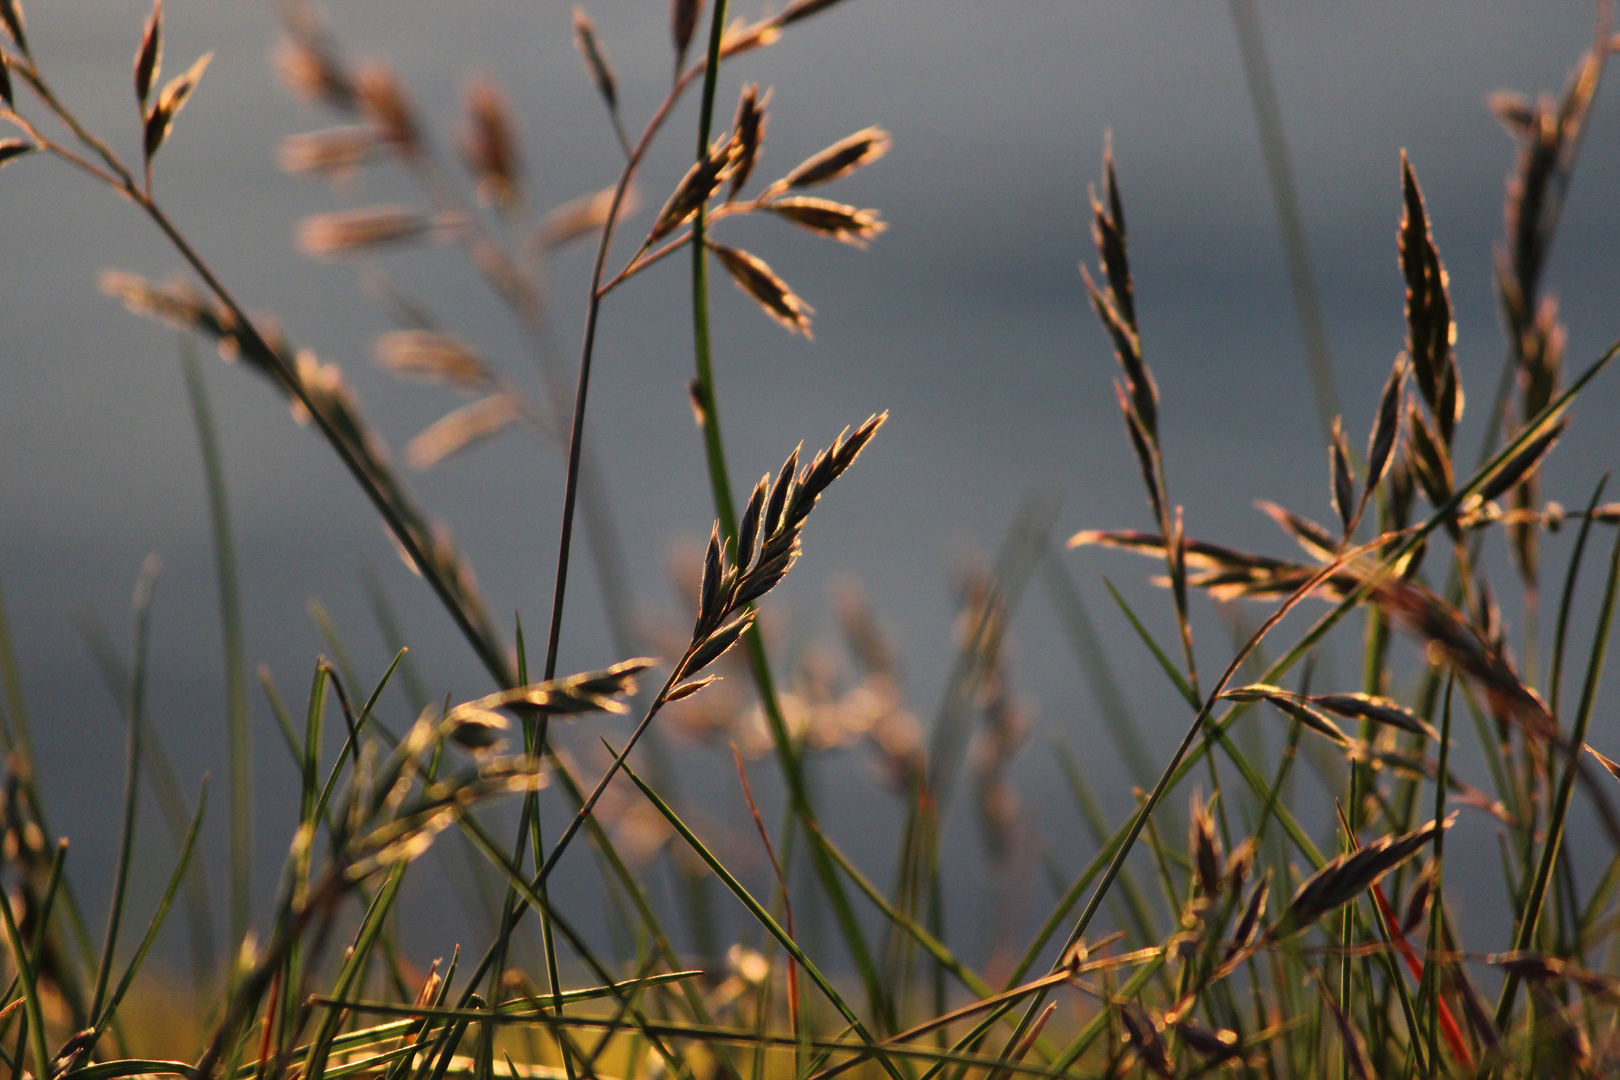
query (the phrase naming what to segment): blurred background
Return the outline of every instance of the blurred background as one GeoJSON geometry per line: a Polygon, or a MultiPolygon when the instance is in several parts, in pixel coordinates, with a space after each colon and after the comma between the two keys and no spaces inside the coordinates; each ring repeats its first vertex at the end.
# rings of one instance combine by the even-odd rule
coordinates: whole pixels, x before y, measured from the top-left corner
{"type": "MultiPolygon", "coordinates": [[[[775,88],[761,179],[872,123],[894,133],[889,155],[823,194],[881,212],[891,228],[864,253],[770,221],[727,221],[717,236],[761,255],[816,309],[814,342],[786,334],[717,275],[713,301],[719,401],[737,487],[883,408],[891,421],[811,519],[802,561],[769,605],[775,655],[784,673],[820,654],[853,671],[840,642],[832,597],[858,586],[893,641],[908,707],[926,729],[939,710],[954,657],[963,568],[990,564],[1024,506],[1049,517],[1055,542],[1082,528],[1152,528],[1110,387],[1116,362],[1086,303],[1076,262],[1093,263],[1086,198],[1112,131],[1146,353],[1160,384],[1169,486],[1193,537],[1286,557],[1292,546],[1251,504],[1262,497],[1329,519],[1326,455],[1233,13],[1225,4],[848,0],[724,69],[717,113],[728,118],[744,80],[775,88]]],[[[95,289],[103,266],[164,278],[181,264],[134,209],[57,163],[35,157],[0,174],[0,576],[55,829],[74,840],[69,866],[99,913],[116,843],[125,726],[83,643],[88,612],[128,651],[130,589],[148,552],[164,560],[154,608],[150,709],[188,793],[214,776],[208,858],[223,912],[225,733],[218,606],[203,475],[174,333],[130,315],[95,289]]],[[[1594,31],[1591,4],[1257,6],[1350,443],[1363,447],[1378,392],[1405,335],[1395,241],[1403,147],[1420,175],[1451,285],[1469,414],[1460,440],[1470,461],[1503,353],[1490,267],[1514,145],[1485,108],[1492,91],[1557,92],[1594,31]]],[[[397,381],[373,363],[373,340],[393,325],[360,287],[367,263],[310,261],[295,249],[295,224],[309,213],[418,199],[396,168],[370,168],[338,188],[277,170],[280,140],[336,121],[291,98],[274,76],[272,5],[174,0],[166,7],[169,71],[211,48],[217,55],[158,161],[158,198],[249,310],[274,313],[291,337],[342,368],[395,451],[456,402],[442,389],[397,381]]],[[[268,385],[203,348],[239,549],[249,664],[266,663],[296,708],[317,655],[331,652],[307,605],[322,603],[367,687],[390,659],[361,582],[372,573],[390,596],[430,697],[482,695],[489,680],[424,585],[403,567],[361,493],[313,430],[297,426],[268,385]]],[[[446,150],[473,70],[499,81],[515,107],[530,194],[540,210],[610,184],[621,158],[574,48],[564,3],[333,3],[329,28],[347,55],[392,63],[446,150]]],[[[1069,878],[1092,852],[1052,748],[1060,742],[1084,763],[1112,820],[1130,808],[1130,781],[1040,576],[1012,620],[1007,683],[1029,725],[1010,772],[1018,798],[1011,856],[988,857],[971,796],[959,796],[947,824],[948,925],[978,962],[1049,906],[1049,881],[1069,878]]],[[[713,513],[686,387],[692,368],[685,259],[648,271],[605,303],[589,424],[631,572],[628,586],[648,620],[687,618],[669,569],[707,537],[713,513]]],[[[511,433],[409,481],[470,555],[491,610],[509,631],[514,610],[543,641],[561,501],[562,461],[550,447],[511,433]]],[[[1569,365],[1580,368],[1620,332],[1620,113],[1601,89],[1548,278],[1569,327],[1569,365]]],[[[138,0],[55,0],[29,10],[35,54],[73,108],[127,153],[139,150],[128,72],[147,7],[138,0]]],[[[1148,562],[1090,549],[1061,553],[1154,763],[1166,760],[1189,718],[1102,586],[1105,573],[1167,642],[1174,622],[1148,562]]],[[[383,254],[370,261],[538,397],[535,369],[519,331],[453,246],[383,254]]],[[[813,770],[831,832],[887,882],[902,809],[865,750],[818,755],[813,770]]],[[[633,133],[663,96],[670,70],[666,3],[592,5],[633,133]]],[[[1620,378],[1608,372],[1585,395],[1546,475],[1546,496],[1576,505],[1616,459],[1620,378]]],[[[268,903],[293,817],[295,773],[255,684],[256,881],[268,903]]],[[[698,828],[756,861],[729,754],[663,734],[698,828]]],[[[450,851],[412,885],[421,961],[483,935],[450,851]]],[[[614,654],[588,560],[576,560],[561,669],[605,666],[614,654]]],[[[573,366],[591,253],[578,247],[551,266],[555,348],[573,366]]],[[[658,207],[691,158],[696,95],[674,117],[640,175],[643,202],[658,207]]],[[[1503,878],[1478,860],[1452,871],[1482,884],[1462,916],[1464,940],[1500,948],[1503,878]]],[[[1194,600],[1201,666],[1219,671],[1230,655],[1234,617],[1194,600]]],[[[1315,686],[1356,689],[1355,630],[1324,653],[1315,686]]],[[[564,866],[566,906],[590,916],[595,877],[583,856],[564,866]]],[[[1476,813],[1461,826],[1480,860],[1495,860],[1490,822],[1476,813]]],[[[781,800],[772,760],[751,767],[769,819],[781,800]]],[[[1601,704],[1591,741],[1615,755],[1620,728],[1601,704]]],[[[168,840],[148,806],[143,844],[166,867],[168,840]]],[[[600,720],[564,733],[588,764],[600,720]]],[[[398,729],[412,718],[402,696],[388,698],[385,718],[398,729]]],[[[620,254],[651,218],[646,208],[626,228],[620,254]]],[[[1569,534],[1550,541],[1548,565],[1561,565],[1569,534]]],[[[1179,832],[1184,796],[1175,796],[1164,827],[1179,832]]]]}

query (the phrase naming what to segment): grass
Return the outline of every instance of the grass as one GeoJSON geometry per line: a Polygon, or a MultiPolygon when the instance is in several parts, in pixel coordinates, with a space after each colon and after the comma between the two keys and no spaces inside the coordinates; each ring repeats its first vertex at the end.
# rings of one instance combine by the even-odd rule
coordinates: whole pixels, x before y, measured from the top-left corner
{"type": "MultiPolygon", "coordinates": [[[[622,114],[610,54],[588,16],[575,12],[575,40],[625,160],[610,187],[542,217],[527,206],[509,104],[492,82],[472,86],[458,174],[387,67],[349,65],[309,8],[288,4],[281,66],[292,88],[347,120],[284,147],[287,167],[320,174],[392,166],[416,181],[424,204],[316,216],[298,231],[309,255],[330,259],[434,236],[460,244],[533,345],[546,399],[531,403],[512,380],[387,283],[376,290],[401,327],[378,346],[386,368],[478,395],[422,432],[407,457],[424,468],[512,428],[553,444],[566,461],[553,599],[535,680],[521,622],[507,644],[454,541],[413,498],[338,370],[252,317],[160,205],[158,157],[207,61],[162,85],[163,10],[155,6],[134,53],[143,156],[125,161],[56,97],[14,0],[1,0],[4,118],[22,134],[0,143],[0,162],[40,154],[94,178],[141,212],[188,263],[196,283],[159,285],[110,271],[103,288],[132,309],[204,338],[277,387],[338,456],[488,672],[492,692],[464,703],[432,696],[401,647],[376,685],[361,684],[325,611],[312,611],[333,652],[315,663],[301,716],[262,669],[261,682],[299,780],[298,822],[270,913],[255,926],[246,661],[225,475],[197,360],[186,352],[187,384],[209,487],[228,692],[230,862],[224,960],[212,961],[212,901],[195,852],[206,793],[189,806],[144,708],[154,561],[136,586],[134,651],[127,664],[95,624],[86,633],[129,722],[122,824],[104,932],[94,935],[46,819],[17,667],[0,613],[0,739],[10,759],[4,796],[6,988],[0,1000],[0,1063],[16,1077],[490,1077],[828,1080],[845,1072],[907,1080],[1012,1080],[1013,1076],[1507,1076],[1607,1074],[1620,1062],[1619,765],[1589,745],[1620,577],[1620,504],[1602,502],[1603,482],[1580,512],[1541,501],[1539,478],[1584,391],[1620,349],[1570,367],[1543,271],[1609,48],[1606,22],[1560,97],[1492,104],[1519,144],[1495,276],[1509,345],[1474,464],[1457,457],[1463,397],[1447,278],[1415,167],[1403,159],[1399,238],[1408,336],[1356,449],[1338,407],[1255,11],[1233,0],[1327,442],[1333,524],[1265,506],[1305,555],[1291,562],[1191,537],[1169,487],[1158,389],[1138,320],[1122,188],[1110,149],[1090,208],[1097,263],[1081,270],[1089,302],[1120,364],[1115,393],[1150,511],[1150,531],[1084,530],[1069,545],[1125,548],[1161,563],[1176,635],[1162,642],[1116,588],[1114,630],[1136,636],[1187,710],[1184,736],[1167,762],[1152,761],[1070,574],[1076,555],[1053,551],[1051,506],[1027,505],[994,566],[964,574],[960,651],[928,739],[898,696],[892,652],[857,596],[840,613],[863,675],[849,693],[778,675],[756,609],[794,566],[814,507],[880,431],[880,411],[813,453],[797,448],[739,499],[729,472],[708,314],[715,266],[788,331],[810,335],[812,308],[758,256],[716,240],[726,217],[767,215],[859,247],[883,231],[880,215],[808,193],[882,157],[888,134],[858,131],[749,195],[771,97],[746,86],[730,129],[715,138],[719,69],[834,4],[800,0],[754,22],[686,0],[672,4],[672,88],[638,133],[622,114]],[[644,657],[610,509],[586,436],[597,329],[619,284],[690,253],[695,409],[716,521],[692,584],[692,629],[671,636],[663,662],[644,657]],[[1058,900],[991,971],[974,970],[944,928],[942,824],[958,791],[970,792],[995,868],[1011,856],[1009,766],[1027,732],[1008,676],[1007,630],[1023,593],[1035,583],[1049,592],[1139,792],[1124,822],[1108,822],[1079,763],[1061,756],[1096,854],[1077,874],[1047,865],[1058,900]],[[787,799],[775,830],[760,812],[737,743],[732,761],[771,873],[759,893],[686,798],[655,734],[668,725],[744,739],[752,700],[714,682],[720,668],[747,677],[787,799]],[[830,746],[868,744],[906,808],[889,889],[862,871],[824,827],[808,766],[830,746]],[[406,877],[444,831],[466,844],[489,939],[421,972],[398,903],[406,877]],[[1462,941],[1446,876],[1447,830],[1460,812],[1493,818],[1515,920],[1505,941],[1462,941]],[[647,152],[692,89],[700,95],[693,163],[670,193],[628,259],[613,251],[647,152]],[[597,672],[558,674],[576,535],[584,536],[623,661],[597,672]],[[565,242],[596,240],[573,396],[549,344],[544,260],[565,242]],[[563,859],[595,862],[617,948],[610,953],[572,922],[551,881],[563,859]],[[190,1009],[142,967],[181,892],[194,943],[190,1009]],[[597,713],[633,715],[630,734],[592,759],[557,746],[552,719],[597,713]],[[1193,638],[1193,609],[1205,601],[1260,605],[1228,656],[1193,638]],[[1360,625],[1362,670],[1350,686],[1316,686],[1317,650],[1360,625]],[[137,848],[144,783],[152,784],[174,846],[172,864],[154,868],[137,848]],[[734,943],[715,942],[714,894],[737,900],[754,925],[734,943]],[[128,901],[133,874],[161,874],[166,888],[143,924],[128,901]],[[1516,592],[1526,617],[1517,664],[1494,597],[1516,592]],[[683,886],[665,904],[640,872],[648,858],[667,859],[683,886]],[[1542,536],[1572,523],[1578,532],[1566,565],[1544,566],[1542,536]],[[1585,656],[1572,656],[1578,596],[1599,597],[1585,656]],[[1557,586],[1555,632],[1545,656],[1535,630],[1543,587],[1557,586]],[[397,678],[417,709],[413,723],[390,722],[382,695],[397,678]],[[1269,712],[1288,728],[1275,761],[1251,729],[1269,712]],[[1454,740],[1475,731],[1483,775],[1460,774],[1454,740]],[[1512,580],[1491,583],[1485,547],[1502,536],[1512,580]],[[499,835],[486,803],[517,803],[515,834],[499,835]],[[1575,852],[1566,838],[1588,820],[1603,846],[1575,852]],[[672,920],[684,919],[698,956],[682,956],[672,920]],[[1301,749],[1319,766],[1315,784],[1295,775],[1301,749]],[[1306,826],[1325,801],[1337,819],[1325,832],[1306,826]]],[[[378,624],[392,643],[402,638],[385,590],[367,582],[378,624]]]]}

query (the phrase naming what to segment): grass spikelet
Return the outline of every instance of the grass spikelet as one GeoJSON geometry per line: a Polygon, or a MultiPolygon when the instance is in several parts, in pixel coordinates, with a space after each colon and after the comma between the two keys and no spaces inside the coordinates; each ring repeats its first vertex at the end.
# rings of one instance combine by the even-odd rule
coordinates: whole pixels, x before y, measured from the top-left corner
{"type": "Polygon", "coordinates": [[[189,98],[212,59],[213,53],[209,52],[200,57],[187,71],[166,84],[145,120],[143,136],[143,153],[148,162],[154,157],[166,140],[176,117],[189,98]]]}
{"type": "Polygon", "coordinates": [[[814,314],[814,309],[795,294],[763,261],[749,253],[712,242],[711,248],[731,276],[735,284],[759,303],[766,313],[791,332],[801,333],[808,339],[812,338],[809,315],[814,314]]]}
{"type": "Polygon", "coordinates": [[[1331,499],[1334,510],[1339,515],[1344,535],[1347,539],[1353,532],[1358,509],[1350,452],[1344,435],[1342,421],[1336,417],[1331,431],[1332,437],[1329,454],[1330,459],[1331,499]]]}
{"type": "Polygon", "coordinates": [[[768,17],[755,21],[739,18],[726,27],[721,40],[720,54],[722,58],[730,58],[739,54],[772,45],[780,38],[782,19],[768,17]]]}
{"type": "Polygon", "coordinates": [[[455,410],[434,423],[414,438],[407,446],[406,457],[411,466],[421,472],[431,469],[444,460],[500,433],[524,418],[524,411],[510,394],[502,392],[493,394],[455,410]]]}
{"type": "Polygon", "coordinates": [[[297,98],[306,102],[323,102],[341,111],[354,111],[358,106],[358,92],[354,81],[326,40],[323,26],[314,11],[305,3],[292,3],[284,6],[282,13],[288,34],[278,43],[274,56],[275,67],[284,86],[297,98]]]}
{"type": "Polygon", "coordinates": [[[785,26],[810,17],[833,6],[840,0],[793,0],[784,9],[780,17],[780,23],[785,26]]]}
{"type": "Polygon", "coordinates": [[[1567,427],[1568,419],[1562,419],[1529,443],[1502,467],[1478,492],[1478,496],[1482,501],[1489,502],[1510,491],[1532,476],[1567,427]]]}
{"type": "Polygon", "coordinates": [[[465,127],[460,145],[463,160],[474,178],[481,199],[505,212],[512,211],[518,197],[521,174],[521,164],[510,103],[504,92],[489,77],[479,74],[470,81],[465,94],[465,127]]]}
{"type": "Polygon", "coordinates": [[[752,174],[760,155],[767,128],[767,108],[772,93],[769,89],[760,96],[757,83],[748,83],[743,87],[732,129],[738,146],[737,156],[731,177],[728,200],[735,199],[752,174]]]}
{"type": "Polygon", "coordinates": [[[431,330],[416,329],[395,331],[382,335],[374,345],[377,362],[385,369],[397,375],[425,380],[465,390],[481,390],[492,384],[494,376],[472,347],[454,336],[431,330]]]}
{"type": "Polygon", "coordinates": [[[685,65],[685,59],[697,27],[698,19],[702,6],[702,0],[671,0],[671,33],[675,56],[675,68],[678,74],[685,65]]]}
{"type": "Polygon", "coordinates": [[[738,144],[735,138],[730,137],[715,141],[705,156],[691,167],[676,187],[656,219],[646,241],[649,245],[666,236],[691,219],[722,185],[729,176],[736,160],[738,144]]]}
{"type": "Polygon", "coordinates": [[[876,127],[870,127],[849,136],[811,157],[788,173],[779,183],[786,188],[803,188],[827,183],[840,178],[882,157],[890,148],[892,140],[888,132],[876,127]]]}
{"type": "Polygon", "coordinates": [[[349,126],[289,136],[281,144],[278,151],[278,164],[286,172],[296,174],[309,173],[339,180],[350,176],[362,165],[374,157],[382,145],[374,128],[361,126],[349,126]]]}
{"type": "Polygon", "coordinates": [[[28,54],[29,49],[24,18],[21,6],[16,0],[0,0],[0,25],[13,42],[24,55],[28,54]]]}
{"type": "MultiPolygon", "coordinates": [[[[613,205],[615,189],[607,188],[595,193],[579,197],[555,208],[545,215],[535,233],[535,242],[542,251],[554,251],[599,231],[607,221],[613,205]]],[[[635,213],[641,203],[634,187],[627,190],[619,208],[619,216],[623,218],[635,213]]]]}
{"type": "Polygon", "coordinates": [[[618,103],[616,79],[598,37],[594,23],[579,5],[573,8],[573,28],[575,45],[585,63],[592,81],[608,106],[609,112],[616,112],[618,103]]]}
{"type": "Polygon", "coordinates": [[[153,8],[146,21],[141,42],[136,53],[133,76],[136,101],[144,115],[153,84],[160,75],[162,51],[162,0],[154,0],[153,8]]]}
{"type": "Polygon", "coordinates": [[[1396,360],[1382,392],[1375,422],[1369,437],[1367,456],[1368,475],[1362,497],[1362,508],[1384,477],[1392,460],[1398,440],[1402,394],[1408,363],[1403,353],[1396,360]]]}
{"type": "Polygon", "coordinates": [[[1449,447],[1461,410],[1459,379],[1452,349],[1456,334],[1448,293],[1448,277],[1434,242],[1422,193],[1411,165],[1403,151],[1401,160],[1404,209],[1399,231],[1401,267],[1406,284],[1407,343],[1416,382],[1437,423],[1443,443],[1449,447]]]}
{"type": "Polygon", "coordinates": [[[869,240],[886,230],[887,224],[879,219],[877,210],[861,210],[851,206],[817,198],[803,197],[792,197],[773,200],[766,204],[766,209],[812,232],[864,249],[869,240]]]}
{"type": "Polygon", "coordinates": [[[306,217],[298,226],[296,237],[298,247],[304,254],[321,259],[331,259],[384,246],[416,240],[427,234],[433,223],[427,216],[411,208],[398,206],[381,206],[306,217]]]}
{"type": "Polygon", "coordinates": [[[1271,935],[1291,934],[1310,926],[1327,913],[1358,897],[1386,874],[1418,852],[1441,832],[1454,824],[1457,815],[1453,813],[1441,821],[1432,821],[1409,833],[1387,836],[1334,858],[1300,885],[1283,915],[1272,929],[1271,935]]]}
{"type": "Polygon", "coordinates": [[[27,154],[37,151],[39,147],[30,141],[16,138],[0,139],[0,168],[27,154]]]}
{"type": "Polygon", "coordinates": [[[376,127],[385,140],[404,156],[414,156],[420,148],[420,132],[414,109],[406,91],[392,70],[381,63],[370,63],[361,68],[355,79],[355,96],[361,111],[376,127]]]}

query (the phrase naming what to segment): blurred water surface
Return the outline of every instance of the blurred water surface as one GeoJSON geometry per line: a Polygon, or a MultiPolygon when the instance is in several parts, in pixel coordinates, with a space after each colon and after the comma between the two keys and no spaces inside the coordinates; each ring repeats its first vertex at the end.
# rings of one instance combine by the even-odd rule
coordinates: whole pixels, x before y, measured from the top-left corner
{"type": "MultiPolygon", "coordinates": [[[[953,654],[954,572],[973,551],[992,556],[1028,491],[1057,501],[1057,536],[1085,527],[1149,527],[1109,385],[1115,362],[1086,305],[1075,262],[1090,255],[1086,197],[1110,129],[1129,219],[1140,323],[1161,390],[1170,487],[1194,536],[1286,555],[1289,546],[1250,505],[1263,496],[1327,518],[1325,458],[1231,17],[1226,5],[850,0],[727,69],[719,96],[724,117],[745,79],[776,88],[762,172],[768,178],[851,131],[879,123],[896,136],[889,157],[825,193],[882,212],[891,229],[864,254],[767,221],[726,223],[731,240],[765,257],[817,310],[814,343],[787,336],[729,286],[715,289],[718,389],[737,484],[885,407],[892,419],[860,464],[823,501],[776,607],[782,655],[831,635],[829,587],[857,577],[898,643],[912,709],[933,716],[953,654]]],[[[152,712],[188,786],[216,776],[210,860],[222,869],[224,745],[217,612],[202,473],[171,333],[133,318],[94,289],[101,266],[164,277],[180,263],[132,208],[54,163],[37,158],[0,174],[0,571],[57,829],[75,839],[71,863],[95,899],[114,848],[123,733],[117,705],[98,684],[75,621],[94,610],[126,644],[128,593],[148,551],[164,558],[155,615],[152,712]]],[[[1483,104],[1495,89],[1557,90],[1592,32],[1590,4],[1262,4],[1260,8],[1348,428],[1359,443],[1404,330],[1395,244],[1400,149],[1416,164],[1451,278],[1473,446],[1503,350],[1489,276],[1512,146],[1483,104]]],[[[312,263],[294,251],[293,226],[305,213],[414,198],[386,167],[335,192],[274,168],[279,139],[330,122],[290,100],[273,78],[271,5],[180,0],[167,5],[170,70],[209,48],[218,54],[159,161],[159,198],[236,294],[345,372],[396,448],[452,403],[442,391],[393,381],[369,361],[386,319],[361,293],[353,265],[312,263]]],[[[326,604],[366,678],[388,661],[358,585],[361,566],[387,582],[431,692],[474,696],[488,681],[424,587],[400,566],[365,501],[325,447],[257,378],[207,359],[240,549],[250,662],[268,662],[286,693],[300,695],[322,640],[305,611],[311,596],[326,604]]],[[[388,58],[445,140],[470,70],[497,77],[516,103],[534,202],[543,208],[609,183],[618,164],[614,140],[572,48],[566,4],[335,3],[331,28],[351,55],[388,58]]],[[[685,265],[677,259],[613,295],[605,307],[590,425],[641,601],[678,611],[666,574],[669,545],[706,537],[712,513],[685,387],[691,368],[685,265]]],[[[1053,738],[1078,751],[1116,816],[1130,790],[1047,599],[1033,589],[1014,626],[1013,675],[1035,723],[1015,772],[1030,849],[1021,870],[1031,914],[1048,904],[1041,856],[1066,875],[1091,854],[1051,757],[1053,738]]],[[[512,435],[411,482],[466,546],[495,613],[523,612],[534,640],[548,608],[561,490],[558,456],[512,435]]],[[[1569,358],[1581,365],[1619,332],[1620,121],[1602,92],[1549,276],[1570,328],[1569,358]]],[[[146,9],[136,0],[54,0],[29,7],[36,53],[67,100],[126,152],[137,145],[127,71],[146,9]]],[[[1169,634],[1168,603],[1143,582],[1148,563],[1084,551],[1063,556],[1100,627],[1149,747],[1166,758],[1187,719],[1100,587],[1104,571],[1169,634]]],[[[536,381],[520,335],[453,249],[384,256],[378,264],[530,388],[536,381]]],[[[664,93],[670,68],[664,3],[599,3],[591,9],[618,72],[627,122],[635,130],[664,93]]],[[[899,809],[860,756],[833,755],[816,766],[832,831],[886,876],[899,809]]],[[[1546,494],[1575,504],[1615,461],[1620,379],[1595,383],[1558,453],[1546,494]]],[[[273,883],[292,807],[293,771],[256,692],[259,882],[273,883]]],[[[969,807],[960,799],[949,842],[952,925],[978,927],[994,905],[969,807]]],[[[744,846],[730,766],[716,753],[680,750],[689,788],[717,792],[695,815],[704,828],[744,846]]],[[[562,667],[613,661],[589,570],[578,562],[562,667]]],[[[656,207],[689,161],[696,114],[688,101],[643,170],[644,200],[656,207]]],[[[573,364],[589,256],[572,252],[553,267],[555,343],[573,364]]],[[[414,910],[441,915],[420,944],[425,958],[471,933],[432,878],[418,884],[414,910]]],[[[1204,666],[1224,665],[1230,633],[1201,601],[1196,626],[1204,666]]],[[[1480,875],[1480,933],[1501,925],[1500,879],[1487,863],[1458,872],[1480,875]]],[[[1318,678],[1355,680],[1354,645],[1330,655],[1318,678]]],[[[568,881],[588,908],[583,859],[568,881]]],[[[1491,851],[1490,828],[1473,821],[1471,839],[1491,851]]],[[[146,847],[165,850],[153,816],[146,847]]]]}

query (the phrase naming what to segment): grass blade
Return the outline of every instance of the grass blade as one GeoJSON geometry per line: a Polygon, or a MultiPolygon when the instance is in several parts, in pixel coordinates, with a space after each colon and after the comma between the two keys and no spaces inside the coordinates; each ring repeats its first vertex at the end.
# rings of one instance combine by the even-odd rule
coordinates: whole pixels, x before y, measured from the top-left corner
{"type": "Polygon", "coordinates": [[[244,637],[239,579],[222,453],[202,371],[191,337],[182,334],[179,339],[184,377],[205,474],[220,605],[224,667],[229,768],[230,876],[230,942],[240,942],[251,920],[252,808],[252,755],[244,637]]]}
{"type": "Polygon", "coordinates": [[[117,865],[109,911],[107,928],[89,1013],[93,1025],[99,1026],[116,950],[126,900],[135,839],[136,815],[145,713],[145,693],[148,670],[148,654],[151,602],[159,566],[155,556],[149,556],[137,582],[134,601],[135,627],[129,711],[129,731],[126,761],[124,813],[117,865]]]}
{"type": "MultiPolygon", "coordinates": [[[[1620,577],[1620,532],[1617,532],[1580,700],[1569,737],[1568,747],[1554,802],[1549,809],[1545,838],[1535,873],[1516,921],[1514,950],[1526,950],[1532,948],[1543,903],[1562,841],[1585,735],[1595,704],[1604,663],[1620,577]]],[[[1516,971],[1508,971],[1495,1016],[1496,1028],[1504,1029],[1510,1016],[1519,981],[1516,971]]]]}

